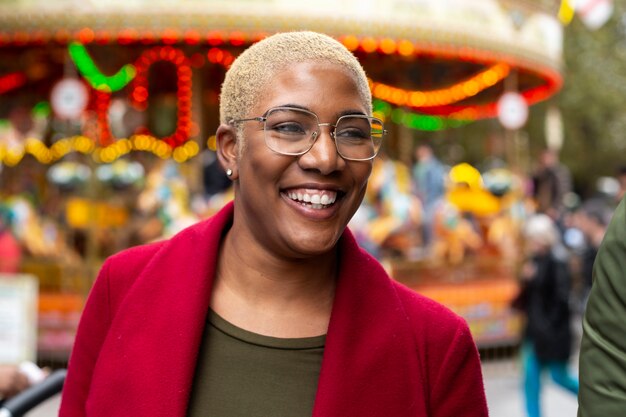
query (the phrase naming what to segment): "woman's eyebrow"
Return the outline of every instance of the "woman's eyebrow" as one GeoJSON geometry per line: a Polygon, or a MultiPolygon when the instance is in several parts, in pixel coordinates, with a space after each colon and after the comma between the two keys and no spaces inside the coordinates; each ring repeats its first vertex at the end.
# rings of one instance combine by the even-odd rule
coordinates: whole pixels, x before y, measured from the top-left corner
{"type": "Polygon", "coordinates": [[[347,110],[340,112],[338,115],[338,117],[353,115],[367,115],[361,110],[347,110]]]}
{"type": "MultiPolygon", "coordinates": [[[[368,115],[361,110],[357,109],[347,109],[349,110],[344,110],[336,114],[337,118],[344,116],[355,115],[368,115]]],[[[296,104],[289,103],[276,106],[273,108],[281,107],[294,108],[303,110],[311,112],[317,114],[311,109],[305,106],[300,105],[296,104]]]]}
{"type": "Polygon", "coordinates": [[[287,103],[289,104],[284,104],[277,106],[276,106],[273,108],[282,107],[295,108],[308,111],[310,112],[314,112],[312,110],[305,106],[302,106],[302,105],[287,103]]]}

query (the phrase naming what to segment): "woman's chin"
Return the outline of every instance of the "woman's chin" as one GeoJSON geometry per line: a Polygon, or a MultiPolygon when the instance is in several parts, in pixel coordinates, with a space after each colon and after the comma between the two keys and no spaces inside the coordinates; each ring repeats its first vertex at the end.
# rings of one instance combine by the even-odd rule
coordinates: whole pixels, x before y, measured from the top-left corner
{"type": "Polygon", "coordinates": [[[292,239],[288,245],[291,252],[295,254],[299,258],[312,258],[333,252],[334,249],[341,235],[342,234],[333,234],[324,238],[318,234],[312,236],[309,234],[303,234],[292,239]]]}

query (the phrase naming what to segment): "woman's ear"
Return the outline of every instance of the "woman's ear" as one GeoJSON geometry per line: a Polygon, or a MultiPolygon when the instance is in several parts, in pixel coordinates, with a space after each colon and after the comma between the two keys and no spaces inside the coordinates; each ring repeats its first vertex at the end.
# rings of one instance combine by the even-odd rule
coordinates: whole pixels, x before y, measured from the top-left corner
{"type": "Polygon", "coordinates": [[[226,124],[221,124],[216,131],[216,153],[221,166],[226,172],[231,181],[237,179],[238,175],[238,144],[236,128],[226,124]]]}

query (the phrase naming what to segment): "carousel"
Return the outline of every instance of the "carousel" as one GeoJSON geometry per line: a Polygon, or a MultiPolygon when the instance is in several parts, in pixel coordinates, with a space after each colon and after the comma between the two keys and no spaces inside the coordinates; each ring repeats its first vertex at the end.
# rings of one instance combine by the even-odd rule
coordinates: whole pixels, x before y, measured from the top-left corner
{"type": "MultiPolygon", "coordinates": [[[[514,120],[529,107],[554,95],[562,87],[562,27],[557,17],[558,0],[361,0],[298,2],[283,0],[116,0],[106,1],[92,0],[17,0],[0,2],[0,212],[23,249],[20,271],[39,277],[39,350],[64,357],[69,351],[78,313],[103,258],[122,248],[167,236],[209,214],[229,196],[223,174],[215,164],[213,133],[218,125],[218,94],[226,69],[247,46],[277,31],[312,30],[333,35],[355,54],[365,67],[373,94],[375,115],[384,119],[390,132],[386,154],[408,161],[416,145],[412,132],[458,129],[482,119],[508,115],[514,120]]],[[[476,297],[470,301],[445,291],[451,284],[418,279],[407,261],[390,265],[393,276],[446,303],[468,318],[478,340],[485,344],[507,342],[518,327],[503,311],[515,285],[471,281],[476,297]],[[487,293],[492,307],[483,305],[487,293]]],[[[419,222],[420,213],[408,203],[399,215],[377,212],[374,217],[388,221],[376,229],[377,243],[390,242],[412,221],[419,222]]],[[[371,203],[381,208],[399,205],[375,203],[376,199],[412,198],[406,170],[396,161],[389,178],[372,182],[395,185],[393,192],[370,193],[371,203]]],[[[495,217],[511,206],[504,197],[491,195],[480,208],[457,208],[495,217]]],[[[452,205],[459,192],[467,192],[468,181],[451,179],[450,185],[463,184],[464,191],[449,188],[452,205]]],[[[477,274],[510,275],[510,271],[493,268],[486,274],[474,260],[477,274]]],[[[470,190],[483,196],[490,189],[479,180],[470,190]]],[[[449,280],[459,283],[462,279],[457,272],[449,280]]]]}

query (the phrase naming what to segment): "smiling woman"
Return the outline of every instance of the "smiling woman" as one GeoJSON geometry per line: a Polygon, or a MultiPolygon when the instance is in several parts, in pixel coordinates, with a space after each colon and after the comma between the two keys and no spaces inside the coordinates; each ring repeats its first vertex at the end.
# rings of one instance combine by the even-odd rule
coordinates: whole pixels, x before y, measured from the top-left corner
{"type": "Polygon", "coordinates": [[[447,309],[391,280],[378,262],[359,248],[346,226],[363,199],[374,158],[386,133],[381,121],[371,116],[371,96],[365,74],[355,57],[344,46],[327,36],[308,31],[273,35],[247,49],[233,64],[221,89],[221,124],[216,133],[219,160],[234,185],[235,200],[213,217],[187,229],[167,241],[129,249],[108,259],[102,269],[85,308],[70,362],[60,416],[312,416],[477,416],[487,415],[479,358],[466,323],[447,309]]]}

